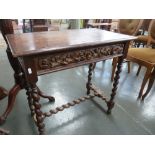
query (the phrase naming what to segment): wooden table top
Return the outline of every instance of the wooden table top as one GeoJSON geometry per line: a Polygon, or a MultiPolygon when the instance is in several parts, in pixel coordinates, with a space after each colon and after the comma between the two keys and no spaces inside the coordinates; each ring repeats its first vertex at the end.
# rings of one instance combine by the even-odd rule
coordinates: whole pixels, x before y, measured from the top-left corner
{"type": "Polygon", "coordinates": [[[137,38],[135,37],[126,35],[107,31],[98,29],[79,29],[75,30],[56,31],[36,32],[31,33],[15,34],[10,34],[6,36],[7,39],[12,53],[14,57],[26,56],[31,55],[42,54],[40,53],[58,52],[62,50],[73,49],[85,47],[91,47],[99,45],[103,45],[107,43],[112,43],[124,41],[133,40],[137,38]]]}

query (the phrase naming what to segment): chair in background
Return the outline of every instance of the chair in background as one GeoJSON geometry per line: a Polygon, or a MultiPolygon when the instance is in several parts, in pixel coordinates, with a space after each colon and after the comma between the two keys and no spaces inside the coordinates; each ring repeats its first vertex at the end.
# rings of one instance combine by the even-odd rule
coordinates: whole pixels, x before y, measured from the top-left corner
{"type": "MultiPolygon", "coordinates": [[[[117,32],[120,33],[130,35],[131,35],[135,36],[138,32],[143,23],[143,20],[141,19],[121,19],[118,21],[117,32]]],[[[112,70],[111,81],[113,81],[116,68],[117,64],[117,59],[118,59],[117,57],[113,59],[112,66],[112,70]]],[[[128,73],[130,73],[130,61],[126,61],[126,60],[124,61],[128,63],[128,73]]]]}
{"type": "Polygon", "coordinates": [[[143,23],[143,20],[141,19],[120,19],[118,22],[118,27],[117,32],[124,34],[130,35],[134,35],[135,36],[138,32],[143,23]]]}
{"type": "Polygon", "coordinates": [[[96,28],[98,28],[110,31],[112,23],[112,19],[95,19],[94,22],[89,22],[87,23],[87,27],[96,28]]]}
{"type": "Polygon", "coordinates": [[[89,20],[90,19],[83,19],[83,28],[87,28],[89,20]]]}
{"type": "Polygon", "coordinates": [[[48,27],[47,20],[45,19],[23,19],[23,33],[28,32],[26,31],[31,32],[37,32],[44,31],[48,31],[48,27]]]}
{"type": "MultiPolygon", "coordinates": [[[[155,20],[152,20],[150,24],[148,32],[148,35],[149,39],[148,37],[147,47],[145,48],[129,48],[129,49],[127,57],[128,60],[138,64],[141,66],[147,67],[145,68],[147,69],[145,74],[143,80],[140,91],[138,97],[139,98],[140,98],[144,99],[148,93],[147,91],[146,93],[142,98],[144,87],[145,89],[145,86],[149,80],[153,76],[152,74],[155,67],[155,49],[151,48],[150,46],[152,42],[155,42],[155,20]]],[[[153,84],[150,84],[149,87],[150,90],[153,84]]]]}
{"type": "MultiPolygon", "coordinates": [[[[23,71],[20,63],[18,59],[13,57],[11,52],[8,46],[8,43],[6,37],[7,34],[13,34],[14,32],[12,22],[10,19],[0,19],[0,26],[1,32],[5,41],[7,45],[6,54],[7,52],[8,59],[12,68],[14,72],[14,76],[15,82],[14,86],[11,88],[8,94],[8,101],[7,106],[4,112],[0,117],[0,124],[5,122],[5,121],[9,114],[12,110],[14,106],[16,97],[19,91],[23,89],[26,89],[28,97],[29,95],[29,85],[28,87],[25,77],[24,69],[23,71]]],[[[46,95],[38,88],[40,98],[41,97],[46,98],[50,101],[54,101],[54,98],[52,96],[48,96],[46,95]]],[[[31,112],[32,116],[33,114],[33,105],[29,105],[31,112]]]]}
{"type": "Polygon", "coordinates": [[[30,32],[32,32],[32,20],[30,19],[23,19],[22,21],[22,25],[23,33],[30,32]]]}
{"type": "Polygon", "coordinates": [[[155,78],[155,66],[151,74],[151,78],[150,76],[148,86],[146,90],[146,91],[142,96],[142,100],[144,100],[146,96],[147,96],[151,89],[153,85],[155,78]]]}
{"type": "Polygon", "coordinates": [[[144,19],[143,23],[137,35],[138,38],[134,41],[136,42],[134,42],[136,47],[140,47],[141,44],[143,47],[147,44],[149,36],[148,38],[148,31],[151,20],[152,19],[144,19]]]}
{"type": "Polygon", "coordinates": [[[47,20],[45,19],[31,19],[32,23],[32,32],[37,32],[44,31],[48,31],[48,29],[47,20]]]}

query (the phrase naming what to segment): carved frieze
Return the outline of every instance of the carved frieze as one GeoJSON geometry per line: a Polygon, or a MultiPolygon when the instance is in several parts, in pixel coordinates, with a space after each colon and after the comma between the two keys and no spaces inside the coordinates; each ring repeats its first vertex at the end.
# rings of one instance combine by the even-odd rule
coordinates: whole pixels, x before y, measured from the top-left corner
{"type": "Polygon", "coordinates": [[[50,69],[70,64],[75,63],[92,60],[93,59],[95,59],[113,55],[122,54],[123,52],[123,45],[121,44],[122,45],[118,44],[120,45],[107,46],[95,48],[89,49],[79,50],[66,52],[62,53],[58,53],[50,55],[49,54],[45,56],[41,56],[37,58],[37,68],[40,70],[50,69]]]}

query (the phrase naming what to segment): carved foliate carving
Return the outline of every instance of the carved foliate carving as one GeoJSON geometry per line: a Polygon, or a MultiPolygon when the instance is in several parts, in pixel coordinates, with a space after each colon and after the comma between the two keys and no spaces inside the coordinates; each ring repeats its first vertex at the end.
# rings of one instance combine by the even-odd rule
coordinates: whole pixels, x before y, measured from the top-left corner
{"type": "Polygon", "coordinates": [[[101,58],[107,56],[121,54],[123,53],[123,45],[114,45],[112,46],[107,46],[96,48],[81,50],[71,51],[62,53],[58,53],[51,55],[43,56],[43,57],[41,56],[37,58],[37,68],[40,70],[50,69],[53,68],[70,64],[79,62],[88,61],[97,58],[101,58]]]}

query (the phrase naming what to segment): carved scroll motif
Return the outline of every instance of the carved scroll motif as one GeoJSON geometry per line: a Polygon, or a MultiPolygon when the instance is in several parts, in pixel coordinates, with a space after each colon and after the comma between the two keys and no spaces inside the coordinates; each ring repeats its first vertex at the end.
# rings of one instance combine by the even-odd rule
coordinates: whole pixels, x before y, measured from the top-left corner
{"type": "Polygon", "coordinates": [[[107,56],[121,54],[123,53],[123,45],[119,45],[108,46],[96,48],[83,50],[78,50],[74,52],[57,53],[57,54],[43,56],[38,58],[37,61],[38,61],[38,65],[37,65],[39,70],[41,70],[53,68],[60,66],[62,66],[70,64],[79,62],[86,61],[97,58],[101,58],[105,56],[107,56]]]}

